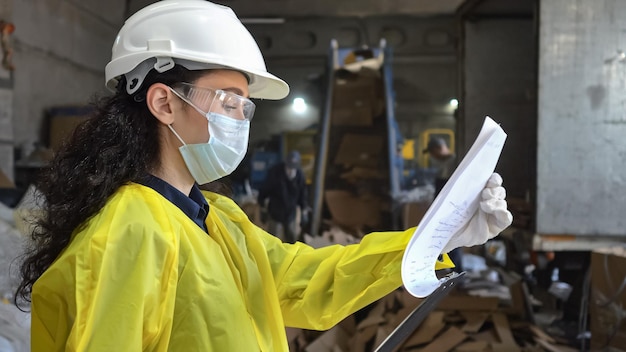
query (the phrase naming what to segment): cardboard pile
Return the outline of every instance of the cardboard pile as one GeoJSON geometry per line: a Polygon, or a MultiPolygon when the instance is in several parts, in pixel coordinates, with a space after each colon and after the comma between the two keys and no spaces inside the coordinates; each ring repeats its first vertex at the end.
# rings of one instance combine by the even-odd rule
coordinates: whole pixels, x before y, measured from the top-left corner
{"type": "Polygon", "coordinates": [[[387,139],[388,135],[386,122],[384,118],[384,103],[383,84],[380,71],[373,69],[363,68],[356,73],[343,70],[337,71],[334,87],[330,120],[331,126],[326,170],[324,196],[327,208],[334,223],[353,233],[390,227],[387,214],[390,210],[389,191],[389,167],[387,139]]]}
{"type": "Polygon", "coordinates": [[[352,72],[341,70],[337,71],[334,89],[331,121],[334,126],[372,126],[375,118],[383,112],[385,104],[383,96],[382,81],[380,75],[380,71],[375,69],[364,68],[356,72],[352,72]]]}
{"type": "MultiPolygon", "coordinates": [[[[420,325],[403,343],[396,351],[476,352],[483,351],[501,352],[577,351],[561,339],[549,336],[540,326],[536,325],[533,310],[535,304],[524,283],[518,275],[499,269],[488,269],[469,273],[467,281],[442,300],[420,325]]],[[[378,301],[348,317],[331,329],[324,332],[287,328],[290,352],[357,352],[374,351],[423,300],[412,296],[401,287],[378,301]]],[[[315,247],[319,247],[338,243],[343,244],[355,243],[359,240],[343,232],[338,227],[333,227],[319,236],[306,238],[306,242],[315,247]]]]}
{"type": "Polygon", "coordinates": [[[402,214],[403,222],[403,226],[406,230],[411,227],[417,226],[421,220],[424,216],[430,206],[431,202],[429,201],[424,201],[420,202],[415,202],[407,203],[403,204],[403,210],[402,214]]]}
{"type": "Polygon", "coordinates": [[[15,188],[15,186],[12,180],[1,170],[0,171],[0,188],[15,188]]]}
{"type": "MultiPolygon", "coordinates": [[[[527,351],[559,351],[568,352],[577,350],[559,343],[557,339],[549,336],[539,327],[518,317],[496,297],[478,297],[466,295],[462,292],[456,292],[443,300],[438,306],[404,342],[397,351],[477,352],[484,351],[520,352],[527,351]]],[[[325,332],[317,332],[295,329],[287,329],[291,352],[355,352],[374,351],[405,318],[422,302],[401,288],[368,307],[366,317],[358,321],[356,313],[349,317],[333,328],[325,332]]]]}
{"type": "Polygon", "coordinates": [[[93,111],[93,107],[89,106],[60,106],[51,108],[46,111],[46,122],[48,125],[49,134],[46,142],[50,149],[57,150],[66,139],[68,139],[78,125],[88,119],[93,111]]]}
{"type": "Polygon", "coordinates": [[[624,287],[626,280],[626,247],[621,247],[595,249],[591,255],[591,289],[589,301],[589,307],[591,335],[591,349],[596,350],[604,350],[609,348],[626,350],[626,304],[626,291],[624,287]]]}

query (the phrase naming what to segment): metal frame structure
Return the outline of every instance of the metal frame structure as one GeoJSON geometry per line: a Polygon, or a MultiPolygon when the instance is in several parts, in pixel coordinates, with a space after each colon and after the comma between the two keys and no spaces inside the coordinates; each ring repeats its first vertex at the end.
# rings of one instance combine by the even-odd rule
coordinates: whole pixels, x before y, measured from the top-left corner
{"type": "MultiPolygon", "coordinates": [[[[337,41],[333,39],[330,44],[327,64],[328,76],[326,95],[322,118],[319,125],[318,151],[316,155],[316,160],[312,192],[313,196],[313,202],[311,222],[311,235],[319,235],[320,226],[322,219],[322,212],[326,170],[328,161],[329,138],[331,126],[331,119],[335,77],[339,54],[354,50],[354,48],[339,48],[337,41]]],[[[377,55],[382,53],[384,58],[381,70],[383,80],[385,100],[385,113],[387,132],[387,155],[389,162],[389,180],[390,198],[392,203],[391,210],[393,231],[400,228],[400,204],[394,199],[400,191],[400,172],[395,167],[395,158],[402,157],[397,154],[397,144],[400,139],[397,133],[394,105],[395,96],[393,88],[392,49],[386,45],[386,41],[382,38],[379,48],[372,49],[377,55]]]]}

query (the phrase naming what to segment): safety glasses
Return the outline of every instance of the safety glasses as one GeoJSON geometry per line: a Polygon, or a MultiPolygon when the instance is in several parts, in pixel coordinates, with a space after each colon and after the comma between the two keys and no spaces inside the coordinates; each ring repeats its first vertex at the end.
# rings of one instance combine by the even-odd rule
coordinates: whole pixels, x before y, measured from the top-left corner
{"type": "Polygon", "coordinates": [[[204,115],[208,115],[208,113],[216,113],[224,115],[237,120],[251,120],[254,114],[255,108],[255,104],[250,100],[242,96],[223,90],[199,87],[189,83],[177,83],[172,89],[178,96],[204,115]]]}

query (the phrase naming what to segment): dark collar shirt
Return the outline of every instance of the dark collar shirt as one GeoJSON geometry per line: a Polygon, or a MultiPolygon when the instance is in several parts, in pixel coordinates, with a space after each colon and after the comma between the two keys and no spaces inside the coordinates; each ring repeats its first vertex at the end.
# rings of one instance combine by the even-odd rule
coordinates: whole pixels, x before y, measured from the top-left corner
{"type": "Polygon", "coordinates": [[[195,223],[207,233],[206,219],[209,211],[209,206],[201,191],[197,184],[194,184],[190,192],[189,197],[165,181],[153,175],[149,175],[144,179],[139,181],[140,184],[152,188],[176,206],[195,223]]]}

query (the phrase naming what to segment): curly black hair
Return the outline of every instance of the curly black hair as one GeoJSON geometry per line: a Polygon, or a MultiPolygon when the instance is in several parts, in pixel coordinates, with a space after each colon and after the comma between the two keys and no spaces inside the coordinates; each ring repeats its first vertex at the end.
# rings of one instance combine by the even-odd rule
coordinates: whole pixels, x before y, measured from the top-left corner
{"type": "MultiPolygon", "coordinates": [[[[32,246],[26,253],[20,269],[21,281],[15,295],[15,304],[20,307],[20,300],[30,301],[33,284],[52,263],[69,243],[72,235],[103,207],[109,198],[121,186],[129,182],[136,182],[160,167],[160,145],[158,121],[149,111],[145,102],[146,88],[157,82],[172,85],[179,82],[195,82],[205,71],[191,71],[178,65],[162,74],[152,70],[145,78],[142,89],[132,95],[126,94],[123,78],[118,87],[118,91],[113,95],[100,98],[94,103],[95,109],[93,115],[77,127],[71,137],[58,151],[51,162],[39,175],[36,185],[42,196],[44,214],[35,221],[32,234],[32,246]]],[[[219,191],[225,188],[217,182],[214,187],[204,185],[203,189],[219,191]]]]}

